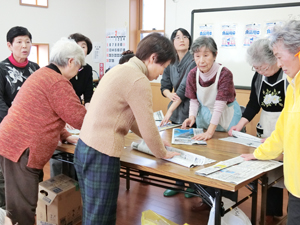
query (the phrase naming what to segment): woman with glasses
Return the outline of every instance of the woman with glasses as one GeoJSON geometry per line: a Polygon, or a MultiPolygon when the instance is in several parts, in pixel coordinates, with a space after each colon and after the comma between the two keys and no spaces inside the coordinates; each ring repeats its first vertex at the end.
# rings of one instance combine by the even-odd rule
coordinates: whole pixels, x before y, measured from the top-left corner
{"type": "Polygon", "coordinates": [[[290,84],[287,89],[284,107],[277,121],[275,128],[270,137],[251,154],[245,154],[241,155],[247,160],[255,159],[264,160],[274,159],[284,153],[284,183],[289,193],[288,208],[288,218],[287,225],[299,225],[300,197],[300,144],[299,140],[300,134],[299,124],[300,114],[300,101],[299,103],[300,93],[300,59],[299,55],[300,51],[300,21],[292,20],[284,24],[275,26],[270,36],[270,45],[277,60],[277,65],[282,68],[283,72],[287,74],[287,78],[290,84]]]}
{"type": "Polygon", "coordinates": [[[278,67],[277,62],[272,50],[269,47],[269,39],[258,39],[251,44],[247,51],[247,60],[250,65],[253,65],[252,69],[255,73],[252,80],[250,98],[242,117],[238,124],[232,127],[228,133],[232,136],[232,130],[241,131],[254,117],[262,109],[259,123],[257,125],[257,136],[265,138],[269,137],[274,129],[277,120],[284,106],[285,94],[288,83],[285,75],[280,67],[278,67]]]}
{"type": "MultiPolygon", "coordinates": [[[[160,125],[164,125],[170,121],[175,124],[182,124],[185,119],[188,118],[189,108],[189,98],[185,97],[186,79],[188,74],[190,70],[196,66],[192,54],[189,53],[190,45],[191,47],[192,42],[190,34],[184,28],[179,28],[174,30],[171,36],[171,40],[176,51],[176,61],[168,66],[164,71],[161,82],[161,92],[163,96],[169,98],[171,102],[169,103],[167,112],[165,116],[160,125]]],[[[169,189],[164,192],[164,197],[170,197],[180,192],[169,189]]],[[[183,181],[177,181],[176,184],[179,185],[183,185],[183,181]]],[[[186,198],[192,197],[192,195],[186,194],[185,195],[186,198]]],[[[193,192],[193,189],[187,189],[187,191],[193,192]]]]}
{"type": "MultiPolygon", "coordinates": [[[[228,133],[231,135],[233,130],[241,131],[243,127],[247,125],[262,108],[260,121],[257,125],[257,136],[265,138],[269,137],[274,130],[278,117],[283,109],[286,91],[288,84],[286,76],[281,68],[277,64],[277,60],[269,46],[270,42],[268,39],[259,39],[251,44],[247,51],[247,60],[250,65],[253,65],[252,69],[256,71],[253,78],[251,88],[250,98],[242,117],[238,124],[232,127],[228,133]]],[[[283,189],[279,187],[272,187],[268,189],[267,196],[266,221],[267,223],[271,223],[275,216],[282,217],[283,193],[283,189]]]]}

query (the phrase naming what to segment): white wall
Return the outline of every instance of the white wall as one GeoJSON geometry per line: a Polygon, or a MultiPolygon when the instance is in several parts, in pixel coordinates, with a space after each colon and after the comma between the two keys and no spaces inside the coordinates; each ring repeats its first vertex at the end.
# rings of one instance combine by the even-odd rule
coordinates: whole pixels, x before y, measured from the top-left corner
{"type": "MultiPolygon", "coordinates": [[[[1,9],[0,18],[1,27],[0,30],[0,61],[6,58],[11,54],[7,47],[6,35],[9,29],[14,26],[23,26],[27,28],[32,35],[32,39],[33,43],[50,43],[50,49],[53,44],[62,37],[66,37],[72,33],[79,32],[87,36],[94,42],[100,42],[105,46],[105,32],[106,10],[106,0],[49,0],[49,8],[44,8],[19,5],[19,0],[10,1],[4,0],[0,0],[1,9]]],[[[98,63],[94,63],[91,54],[87,56],[86,60],[98,73],[98,63]]],[[[106,60],[103,57],[103,62],[106,60]]]]}
{"type": "Polygon", "coordinates": [[[197,9],[219,8],[226,7],[236,7],[243,6],[258,5],[279,4],[285,3],[300,2],[296,0],[253,0],[249,1],[243,0],[209,0],[211,1],[205,0],[166,0],[166,34],[169,38],[173,31],[174,30],[180,27],[187,29],[189,32],[191,29],[191,14],[192,10],[197,9]]]}

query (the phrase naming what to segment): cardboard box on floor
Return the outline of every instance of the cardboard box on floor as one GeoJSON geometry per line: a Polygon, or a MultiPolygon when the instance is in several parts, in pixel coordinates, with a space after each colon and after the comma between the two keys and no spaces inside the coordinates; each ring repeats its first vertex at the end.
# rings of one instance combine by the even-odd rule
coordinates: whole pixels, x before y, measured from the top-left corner
{"type": "Polygon", "coordinates": [[[48,180],[44,181],[39,184],[38,203],[36,214],[37,225],[73,225],[77,224],[81,222],[82,216],[82,205],[81,196],[79,188],[78,182],[67,176],[62,174],[61,174],[48,180]]]}

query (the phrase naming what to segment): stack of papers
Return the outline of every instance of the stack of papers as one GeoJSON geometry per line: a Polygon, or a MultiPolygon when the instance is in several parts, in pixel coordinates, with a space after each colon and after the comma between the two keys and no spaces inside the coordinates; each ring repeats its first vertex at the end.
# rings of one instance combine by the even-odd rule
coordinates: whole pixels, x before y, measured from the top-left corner
{"type": "Polygon", "coordinates": [[[240,156],[235,158],[217,163],[216,165],[212,166],[199,170],[195,172],[197,175],[204,176],[209,178],[218,180],[231,183],[238,184],[250,179],[264,172],[266,172],[281,166],[284,164],[277,161],[270,160],[266,161],[254,160],[246,161],[240,156]]]}
{"type": "MultiPolygon", "coordinates": [[[[203,156],[188,152],[187,152],[183,150],[167,146],[166,148],[168,151],[177,152],[181,154],[170,159],[164,159],[166,160],[183,166],[191,168],[196,166],[208,164],[217,161],[215,160],[209,159],[203,156]]],[[[153,155],[153,154],[148,147],[144,141],[143,141],[140,143],[133,142],[131,145],[132,149],[134,149],[148,154],[153,155]]]]}
{"type": "Polygon", "coordinates": [[[172,139],[172,144],[178,144],[191,145],[196,144],[205,145],[207,144],[206,141],[200,140],[200,141],[192,139],[193,136],[203,133],[203,129],[201,128],[183,129],[175,128],[174,130],[173,128],[172,139]]]}
{"type": "Polygon", "coordinates": [[[220,139],[219,140],[231,142],[240,144],[256,148],[262,144],[261,139],[257,137],[244,133],[236,131],[233,130],[232,133],[233,137],[222,138],[220,139]]]}

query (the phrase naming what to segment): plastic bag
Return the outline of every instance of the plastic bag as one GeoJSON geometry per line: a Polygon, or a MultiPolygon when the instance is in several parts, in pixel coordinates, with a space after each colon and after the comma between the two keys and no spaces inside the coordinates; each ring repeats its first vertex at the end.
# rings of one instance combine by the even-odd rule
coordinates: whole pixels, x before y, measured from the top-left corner
{"type": "MultiPolygon", "coordinates": [[[[251,222],[244,212],[240,209],[240,208],[236,207],[224,215],[224,217],[221,217],[221,225],[251,225],[251,222]]],[[[213,201],[213,206],[210,212],[208,223],[208,225],[214,225],[215,213],[215,201],[213,201]]],[[[235,203],[229,199],[222,197],[222,200],[224,204],[224,208],[226,209],[230,207],[235,203]]]]}
{"type": "Polygon", "coordinates": [[[141,223],[141,225],[179,225],[175,223],[158,214],[151,210],[147,210],[147,211],[142,212],[141,223]]]}

